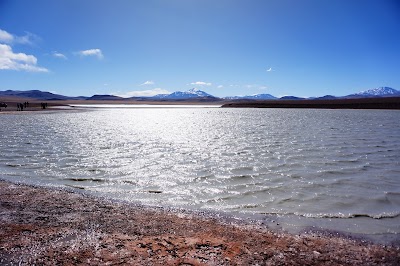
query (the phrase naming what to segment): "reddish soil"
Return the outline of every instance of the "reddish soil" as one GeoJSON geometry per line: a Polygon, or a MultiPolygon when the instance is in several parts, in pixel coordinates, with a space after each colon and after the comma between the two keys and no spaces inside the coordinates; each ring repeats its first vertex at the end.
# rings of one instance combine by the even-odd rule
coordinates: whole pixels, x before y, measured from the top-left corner
{"type": "Polygon", "coordinates": [[[146,208],[66,191],[0,182],[0,265],[109,265],[124,264],[147,265],[301,265],[400,265],[400,248],[379,245],[332,236],[330,237],[314,234],[293,235],[247,226],[223,223],[219,220],[163,210],[146,208]]]}

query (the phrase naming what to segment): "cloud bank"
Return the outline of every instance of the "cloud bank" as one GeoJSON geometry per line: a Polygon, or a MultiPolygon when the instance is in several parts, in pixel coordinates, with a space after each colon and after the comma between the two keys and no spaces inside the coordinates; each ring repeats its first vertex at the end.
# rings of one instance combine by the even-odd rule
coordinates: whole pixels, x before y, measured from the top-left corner
{"type": "Polygon", "coordinates": [[[0,29],[0,41],[1,43],[12,44],[18,43],[19,44],[26,44],[33,45],[36,40],[37,42],[40,38],[36,35],[29,32],[25,32],[27,33],[23,36],[17,36],[10,33],[4,30],[0,29]]]}
{"type": "Polygon", "coordinates": [[[26,44],[33,44],[31,39],[34,38],[39,39],[36,35],[29,33],[28,32],[25,36],[19,37],[7,32],[7,31],[0,29],[0,70],[13,70],[17,71],[38,72],[48,72],[48,69],[41,67],[37,66],[37,57],[23,53],[14,53],[11,45],[15,43],[26,44]]]}
{"type": "Polygon", "coordinates": [[[164,89],[160,88],[154,88],[156,89],[137,91],[133,91],[122,93],[113,93],[114,95],[126,98],[133,97],[151,97],[160,94],[170,94],[170,92],[164,89]]]}
{"type": "Polygon", "coordinates": [[[37,59],[35,56],[22,53],[13,53],[11,46],[4,44],[0,44],[0,70],[15,70],[19,71],[38,72],[48,72],[48,69],[41,67],[37,66],[37,59]]]}
{"type": "Polygon", "coordinates": [[[0,42],[4,43],[8,43],[9,44],[13,42],[14,38],[14,36],[7,32],[1,29],[0,30],[0,42]]]}

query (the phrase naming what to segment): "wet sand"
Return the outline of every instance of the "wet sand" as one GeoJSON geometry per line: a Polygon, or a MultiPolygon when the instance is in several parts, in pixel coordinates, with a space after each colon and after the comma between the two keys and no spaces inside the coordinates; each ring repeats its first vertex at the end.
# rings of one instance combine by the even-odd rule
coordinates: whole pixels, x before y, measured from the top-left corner
{"type": "Polygon", "coordinates": [[[400,247],[376,245],[360,240],[354,240],[334,235],[301,234],[295,235],[270,230],[252,225],[242,225],[224,222],[218,219],[175,211],[151,208],[97,198],[74,192],[50,188],[41,188],[0,181],[0,265],[21,265],[97,265],[101,264],[170,265],[345,265],[400,265],[400,247]]]}
{"type": "MultiPolygon", "coordinates": [[[[91,105],[89,104],[103,105],[101,104],[108,105],[112,104],[115,105],[130,105],[134,106],[147,105],[172,105],[170,106],[179,105],[210,105],[221,106],[223,103],[223,101],[219,101],[189,100],[182,100],[172,101],[162,100],[158,101],[144,100],[128,100],[130,99],[122,100],[40,100],[28,98],[15,97],[9,96],[11,97],[0,97],[0,101],[5,103],[8,105],[5,109],[4,107],[0,108],[0,114],[14,113],[18,112],[18,114],[30,113],[34,111],[47,111],[64,110],[71,105],[91,105]],[[18,111],[17,106],[18,103],[23,103],[25,102],[29,102],[29,105],[21,111],[18,111]],[[43,102],[48,104],[48,108],[44,109],[41,108],[41,103],[43,102]]],[[[75,110],[80,108],[70,108],[69,111],[75,110]]]]}
{"type": "Polygon", "coordinates": [[[2,97],[1,99],[0,97],[0,102],[5,102],[7,105],[7,107],[1,107],[0,110],[0,115],[3,114],[29,114],[33,112],[42,111],[46,112],[58,110],[65,110],[65,106],[68,104],[56,102],[58,103],[56,103],[52,102],[34,100],[27,98],[23,98],[7,97],[9,98],[2,97]],[[28,106],[24,107],[22,111],[18,110],[17,105],[19,103],[23,103],[25,102],[29,102],[28,106]],[[43,102],[47,102],[48,104],[47,108],[46,109],[42,109],[41,103],[43,102]]]}

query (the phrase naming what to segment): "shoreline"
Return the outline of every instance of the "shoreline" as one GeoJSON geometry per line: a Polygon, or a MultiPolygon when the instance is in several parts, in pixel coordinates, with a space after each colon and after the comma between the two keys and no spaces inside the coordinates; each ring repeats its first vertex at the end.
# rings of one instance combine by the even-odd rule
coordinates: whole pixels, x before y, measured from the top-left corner
{"type": "Polygon", "coordinates": [[[199,106],[203,105],[216,106],[223,108],[277,108],[290,109],[294,108],[299,109],[362,109],[366,110],[370,109],[381,110],[400,110],[400,97],[378,97],[356,98],[317,99],[299,99],[295,100],[285,99],[263,100],[231,100],[209,101],[181,100],[172,101],[164,100],[77,100],[42,100],[30,98],[10,97],[1,97],[0,102],[5,102],[9,106],[6,108],[1,108],[0,114],[17,112],[16,103],[29,102],[28,108],[21,112],[56,110],[65,110],[64,106],[83,105],[114,105],[139,106],[144,105],[157,106],[161,105],[168,106],[177,106],[184,105],[199,106]],[[49,109],[41,109],[40,102],[45,102],[49,104],[49,109]]]}
{"type": "Polygon", "coordinates": [[[327,264],[332,265],[346,264],[395,265],[400,264],[400,246],[385,246],[335,235],[328,235],[313,233],[304,233],[295,235],[252,225],[230,223],[219,218],[205,217],[189,213],[153,208],[105,199],[67,190],[39,187],[12,183],[0,180],[0,219],[3,225],[0,229],[0,264],[7,265],[20,263],[25,264],[63,265],[72,264],[99,264],[112,263],[156,265],[160,264],[173,265],[181,264],[196,265],[230,265],[241,264],[298,265],[302,264],[315,265],[327,264]]]}
{"type": "Polygon", "coordinates": [[[400,110],[400,97],[382,97],[380,98],[359,98],[337,99],[312,99],[290,100],[280,100],[282,99],[273,100],[240,101],[224,104],[221,108],[290,108],[313,109],[366,109],[389,110],[400,110]]]}
{"type": "Polygon", "coordinates": [[[39,114],[47,113],[47,114],[59,112],[71,112],[84,111],[109,108],[120,108],[122,109],[129,108],[183,108],[193,107],[200,108],[220,108],[223,104],[218,104],[212,103],[208,104],[194,103],[156,103],[152,102],[146,103],[123,103],[119,102],[115,103],[102,101],[93,102],[95,101],[91,101],[85,104],[81,103],[65,103],[61,102],[55,103],[54,102],[45,109],[40,108],[36,102],[32,104],[34,106],[26,107],[23,111],[19,111],[14,105],[4,108],[0,109],[0,115],[13,114],[23,115],[24,114],[39,114]],[[107,107],[108,105],[112,105],[111,107],[107,107]]]}
{"type": "Polygon", "coordinates": [[[41,100],[29,98],[19,98],[13,97],[9,98],[5,97],[0,97],[0,101],[5,103],[9,106],[0,108],[0,114],[4,113],[8,113],[15,112],[22,113],[34,111],[63,110],[69,107],[73,107],[75,105],[79,106],[80,105],[105,105],[138,106],[148,105],[153,106],[182,106],[186,105],[195,106],[201,106],[205,105],[210,106],[214,106],[218,107],[222,106],[226,102],[220,101],[216,102],[212,101],[155,101],[147,100],[149,101],[119,100],[41,100]],[[29,102],[29,105],[22,110],[24,111],[17,111],[17,104],[25,102],[29,102]],[[41,102],[47,103],[48,107],[45,109],[41,108],[41,102]]]}

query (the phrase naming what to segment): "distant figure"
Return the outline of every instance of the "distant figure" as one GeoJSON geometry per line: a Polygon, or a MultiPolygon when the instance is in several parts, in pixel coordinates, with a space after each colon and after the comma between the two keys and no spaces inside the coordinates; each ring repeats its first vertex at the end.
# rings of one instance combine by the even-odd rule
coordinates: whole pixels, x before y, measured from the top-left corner
{"type": "Polygon", "coordinates": [[[0,112],[2,107],[7,108],[7,104],[5,103],[0,103],[0,112]]]}
{"type": "Polygon", "coordinates": [[[47,103],[41,103],[41,105],[42,109],[46,109],[47,107],[47,103]]]}

